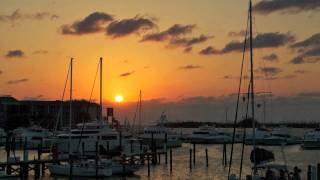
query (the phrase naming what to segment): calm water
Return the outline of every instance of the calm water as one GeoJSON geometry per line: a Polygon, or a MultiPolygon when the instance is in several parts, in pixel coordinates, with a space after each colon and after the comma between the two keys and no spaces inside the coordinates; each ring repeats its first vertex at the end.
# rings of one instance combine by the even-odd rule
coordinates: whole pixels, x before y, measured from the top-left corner
{"type": "MultiPolygon", "coordinates": [[[[151,166],[151,176],[147,177],[147,166],[145,166],[135,173],[136,175],[132,177],[128,177],[125,179],[192,179],[202,180],[206,179],[225,180],[227,175],[228,169],[223,167],[222,162],[222,152],[223,148],[222,145],[196,145],[196,164],[190,173],[189,164],[189,150],[192,146],[189,144],[183,144],[181,148],[173,149],[173,170],[170,174],[169,164],[165,165],[163,155],[161,159],[161,165],[151,166]],[[209,168],[206,167],[205,154],[205,148],[207,148],[209,157],[209,168]]],[[[303,179],[306,179],[306,172],[308,164],[313,164],[320,163],[320,150],[304,150],[300,148],[300,145],[294,145],[292,146],[287,146],[283,148],[285,156],[285,158],[290,170],[292,170],[294,166],[298,166],[302,170],[302,174],[303,179]]],[[[238,175],[241,149],[241,144],[236,144],[234,151],[232,172],[238,175]]],[[[245,146],[245,152],[243,174],[251,174],[251,165],[249,157],[252,147],[250,146],[245,146]]],[[[281,147],[270,147],[264,146],[265,149],[273,151],[275,155],[276,162],[284,162],[284,158],[281,147]]],[[[306,131],[302,129],[292,130],[293,134],[297,135],[301,135],[306,131]]],[[[47,174],[43,179],[68,179],[61,177],[50,177],[49,172],[47,174]]],[[[2,148],[0,151],[0,160],[5,162],[5,153],[2,148]]],[[[36,156],[35,152],[29,152],[29,159],[33,159],[34,156],[36,156]]],[[[227,155],[229,159],[231,145],[227,145],[227,155]]],[[[16,156],[22,156],[22,152],[17,151],[16,156]]],[[[109,179],[123,179],[120,177],[106,178],[109,179]]],[[[31,180],[32,175],[30,177],[31,180]]]]}

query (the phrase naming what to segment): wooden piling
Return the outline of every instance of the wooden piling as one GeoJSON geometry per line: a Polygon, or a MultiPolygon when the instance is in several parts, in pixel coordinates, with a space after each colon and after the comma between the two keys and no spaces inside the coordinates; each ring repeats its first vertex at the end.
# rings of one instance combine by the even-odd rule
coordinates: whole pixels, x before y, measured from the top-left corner
{"type": "Polygon", "coordinates": [[[308,167],[307,176],[307,180],[312,180],[312,174],[311,170],[312,168],[310,164],[308,167]]]}
{"type": "Polygon", "coordinates": [[[98,145],[99,147],[98,141],[96,141],[95,146],[95,176],[97,180],[98,178],[98,145]]]}
{"type": "Polygon", "coordinates": [[[133,140],[130,140],[130,152],[133,153],[133,140]]]}
{"type": "Polygon", "coordinates": [[[34,166],[34,179],[39,179],[40,177],[40,163],[36,163],[34,166]]]}
{"type": "Polygon", "coordinates": [[[148,177],[150,177],[150,161],[149,154],[147,154],[147,159],[148,173],[148,177]]]}
{"type": "Polygon", "coordinates": [[[208,163],[208,149],[206,147],[205,151],[206,157],[206,166],[207,168],[209,164],[208,163]]]}
{"type": "Polygon", "coordinates": [[[161,164],[161,155],[162,154],[158,153],[158,164],[161,164]]]}
{"type": "Polygon", "coordinates": [[[119,143],[119,150],[122,151],[122,131],[120,130],[119,136],[120,134],[119,143]]]}
{"type": "Polygon", "coordinates": [[[126,170],[125,167],[126,169],[125,165],[126,159],[126,155],[124,154],[122,158],[122,175],[125,175],[126,170]]]}
{"type": "Polygon", "coordinates": [[[194,166],[196,162],[196,146],[194,142],[193,144],[193,162],[194,166]]]}
{"type": "Polygon", "coordinates": [[[172,149],[170,149],[170,173],[172,173],[172,149]]]}
{"type": "Polygon", "coordinates": [[[167,133],[165,133],[165,164],[167,165],[168,156],[167,151],[167,133]]]}
{"type": "Polygon", "coordinates": [[[72,156],[69,156],[69,167],[70,165],[69,174],[69,179],[73,179],[73,160],[72,156]]]}
{"type": "Polygon", "coordinates": [[[189,163],[189,168],[191,172],[192,170],[192,149],[190,148],[189,150],[190,154],[189,163]]]}
{"type": "Polygon", "coordinates": [[[226,145],[224,142],[223,147],[223,156],[222,161],[224,162],[222,162],[224,167],[228,166],[227,165],[227,156],[226,149],[226,145]]]}
{"type": "Polygon", "coordinates": [[[320,163],[318,163],[317,166],[317,180],[320,180],[320,163]]]}
{"type": "Polygon", "coordinates": [[[84,158],[85,154],[85,142],[82,142],[82,155],[84,158]]]}

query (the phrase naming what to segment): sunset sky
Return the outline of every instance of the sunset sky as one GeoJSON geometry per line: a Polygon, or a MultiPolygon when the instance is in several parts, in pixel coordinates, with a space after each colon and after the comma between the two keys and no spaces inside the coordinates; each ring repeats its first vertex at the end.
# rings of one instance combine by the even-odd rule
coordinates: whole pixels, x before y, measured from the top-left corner
{"type": "MultiPolygon", "coordinates": [[[[59,99],[62,92],[70,58],[74,57],[74,97],[88,99],[92,86],[99,58],[104,57],[103,87],[104,101],[113,101],[115,96],[119,94],[124,96],[125,101],[136,101],[141,88],[144,100],[163,99],[170,101],[179,101],[192,97],[217,97],[226,96],[237,92],[238,80],[242,55],[241,51],[246,27],[248,0],[158,0],[76,0],[1,0],[0,13],[0,32],[1,36],[0,55],[0,95],[13,95],[20,99],[59,99]]],[[[320,88],[319,78],[320,74],[320,36],[319,32],[320,22],[320,2],[316,0],[277,0],[263,1],[253,0],[254,25],[254,42],[256,46],[254,53],[256,80],[256,91],[271,91],[275,97],[291,97],[303,94],[319,96],[320,88]]],[[[95,85],[94,98],[98,99],[98,84],[95,85]]]]}

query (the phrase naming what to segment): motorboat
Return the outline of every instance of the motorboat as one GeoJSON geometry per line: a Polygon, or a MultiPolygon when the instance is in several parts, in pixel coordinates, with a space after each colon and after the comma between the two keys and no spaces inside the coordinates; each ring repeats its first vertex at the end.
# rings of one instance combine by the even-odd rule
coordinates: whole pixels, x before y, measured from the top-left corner
{"type": "Polygon", "coordinates": [[[157,148],[164,148],[181,147],[181,140],[179,139],[179,135],[174,131],[164,126],[164,122],[167,121],[167,118],[165,114],[163,112],[160,117],[159,123],[156,125],[152,125],[144,128],[143,134],[139,136],[144,142],[144,143],[150,145],[151,147],[152,139],[157,148]]]}
{"type": "Polygon", "coordinates": [[[250,132],[246,135],[245,142],[246,145],[252,145],[255,140],[255,142],[256,145],[263,145],[266,138],[267,138],[271,136],[271,132],[268,130],[264,128],[255,128],[254,132],[255,132],[253,136],[253,132],[250,132]]]}
{"type": "Polygon", "coordinates": [[[288,128],[284,127],[279,127],[281,128],[276,128],[271,131],[271,135],[268,137],[264,138],[264,142],[262,142],[266,145],[287,145],[298,144],[301,142],[300,138],[296,136],[292,136],[288,131],[288,128]]]}
{"type": "Polygon", "coordinates": [[[315,149],[320,148],[320,128],[317,128],[311,131],[306,132],[304,135],[302,143],[302,147],[306,149],[315,149]]]}
{"type": "Polygon", "coordinates": [[[73,162],[72,165],[68,162],[59,164],[48,164],[48,168],[50,172],[50,174],[54,175],[69,176],[71,171],[72,172],[72,176],[85,177],[96,177],[94,176],[103,177],[108,177],[112,176],[112,161],[110,160],[106,160],[100,161],[99,159],[97,163],[94,159],[91,159],[87,160],[81,160],[73,162]]]}
{"type": "Polygon", "coordinates": [[[13,136],[15,143],[16,148],[20,149],[25,148],[32,149],[36,149],[40,144],[43,148],[48,147],[49,147],[49,142],[44,139],[46,139],[52,135],[52,133],[47,129],[43,128],[39,126],[31,126],[31,127],[24,128],[26,127],[20,127],[12,131],[13,136]]]}

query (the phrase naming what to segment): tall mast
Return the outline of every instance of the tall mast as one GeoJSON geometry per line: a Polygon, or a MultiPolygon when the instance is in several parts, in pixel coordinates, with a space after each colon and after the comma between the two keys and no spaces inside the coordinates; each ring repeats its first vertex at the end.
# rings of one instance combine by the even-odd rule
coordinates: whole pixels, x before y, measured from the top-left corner
{"type": "Polygon", "coordinates": [[[253,49],[252,32],[252,4],[251,0],[250,0],[249,5],[249,14],[250,20],[249,18],[250,24],[250,40],[249,38],[250,44],[250,63],[251,69],[250,67],[251,72],[251,76],[250,81],[251,85],[250,87],[251,91],[250,96],[251,94],[251,109],[252,117],[253,135],[253,148],[254,156],[253,154],[254,164],[254,174],[256,174],[256,163],[255,152],[256,148],[255,135],[255,113],[254,96],[254,80],[253,63],[253,49]]]}
{"type": "Polygon", "coordinates": [[[103,107],[102,102],[102,63],[103,59],[104,58],[100,57],[100,123],[102,123],[102,114],[103,108],[102,105],[103,107]]]}
{"type": "Polygon", "coordinates": [[[69,150],[69,157],[71,154],[71,135],[72,119],[72,82],[73,76],[72,78],[73,72],[73,58],[71,58],[70,63],[70,90],[69,105],[69,148],[68,146],[69,150]]]}
{"type": "Polygon", "coordinates": [[[141,113],[142,99],[142,92],[140,89],[139,98],[139,129],[141,126],[141,113]]]}

